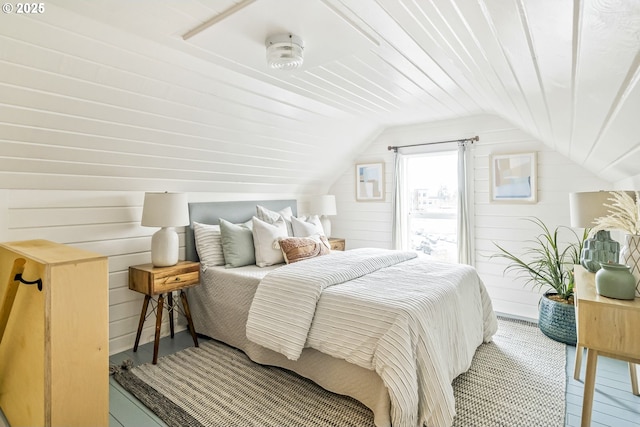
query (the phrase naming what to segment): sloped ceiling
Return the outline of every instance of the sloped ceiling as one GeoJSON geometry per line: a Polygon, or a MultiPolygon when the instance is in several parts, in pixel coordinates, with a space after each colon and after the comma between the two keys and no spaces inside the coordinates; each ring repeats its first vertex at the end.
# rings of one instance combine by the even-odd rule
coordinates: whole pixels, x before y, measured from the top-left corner
{"type": "Polygon", "coordinates": [[[58,175],[82,177],[77,186],[110,188],[122,187],[133,178],[144,180],[146,188],[180,182],[190,190],[295,192],[323,190],[384,127],[488,113],[500,115],[611,183],[640,174],[640,0],[256,0],[252,1],[212,0],[49,0],[43,14],[0,16],[0,169],[9,184],[18,171],[38,173],[54,188],[58,175]],[[291,32],[305,41],[305,63],[301,69],[287,72],[271,70],[266,67],[264,42],[268,35],[291,32]],[[182,36],[208,20],[225,17],[187,40],[182,36]]]}

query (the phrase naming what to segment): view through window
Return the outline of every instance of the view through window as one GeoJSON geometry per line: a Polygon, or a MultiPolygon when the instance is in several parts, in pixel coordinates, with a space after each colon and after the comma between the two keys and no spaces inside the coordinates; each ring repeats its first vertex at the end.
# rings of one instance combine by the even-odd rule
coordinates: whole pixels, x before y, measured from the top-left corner
{"type": "Polygon", "coordinates": [[[457,151],[452,151],[407,156],[406,161],[407,191],[406,195],[408,202],[408,228],[410,249],[418,251],[444,261],[457,262],[457,227],[456,223],[457,209],[457,151]]]}

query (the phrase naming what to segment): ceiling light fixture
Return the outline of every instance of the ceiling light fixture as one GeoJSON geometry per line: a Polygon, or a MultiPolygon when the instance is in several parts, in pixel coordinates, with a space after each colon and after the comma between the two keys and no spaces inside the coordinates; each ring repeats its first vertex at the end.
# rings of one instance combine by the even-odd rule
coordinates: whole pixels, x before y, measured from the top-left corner
{"type": "Polygon", "coordinates": [[[267,38],[265,43],[267,51],[266,56],[269,67],[274,69],[289,70],[296,69],[302,66],[304,45],[300,37],[290,34],[279,34],[267,38]]]}

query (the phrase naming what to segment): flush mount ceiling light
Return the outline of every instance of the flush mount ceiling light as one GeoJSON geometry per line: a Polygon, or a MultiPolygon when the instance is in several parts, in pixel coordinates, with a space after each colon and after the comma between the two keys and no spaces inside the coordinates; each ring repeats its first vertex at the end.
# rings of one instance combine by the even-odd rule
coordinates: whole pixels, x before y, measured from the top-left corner
{"type": "Polygon", "coordinates": [[[290,34],[279,34],[267,38],[265,43],[267,51],[266,56],[269,67],[275,69],[290,70],[298,68],[302,66],[304,45],[300,37],[290,34]]]}

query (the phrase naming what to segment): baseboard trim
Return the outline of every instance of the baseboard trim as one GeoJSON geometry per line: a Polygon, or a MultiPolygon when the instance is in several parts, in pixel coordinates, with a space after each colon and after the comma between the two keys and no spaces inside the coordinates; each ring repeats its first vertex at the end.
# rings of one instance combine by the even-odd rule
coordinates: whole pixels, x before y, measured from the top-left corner
{"type": "Polygon", "coordinates": [[[496,315],[500,317],[510,319],[523,321],[531,323],[538,324],[538,319],[536,318],[532,318],[524,316],[520,316],[508,313],[507,313],[496,311],[496,315]]]}

